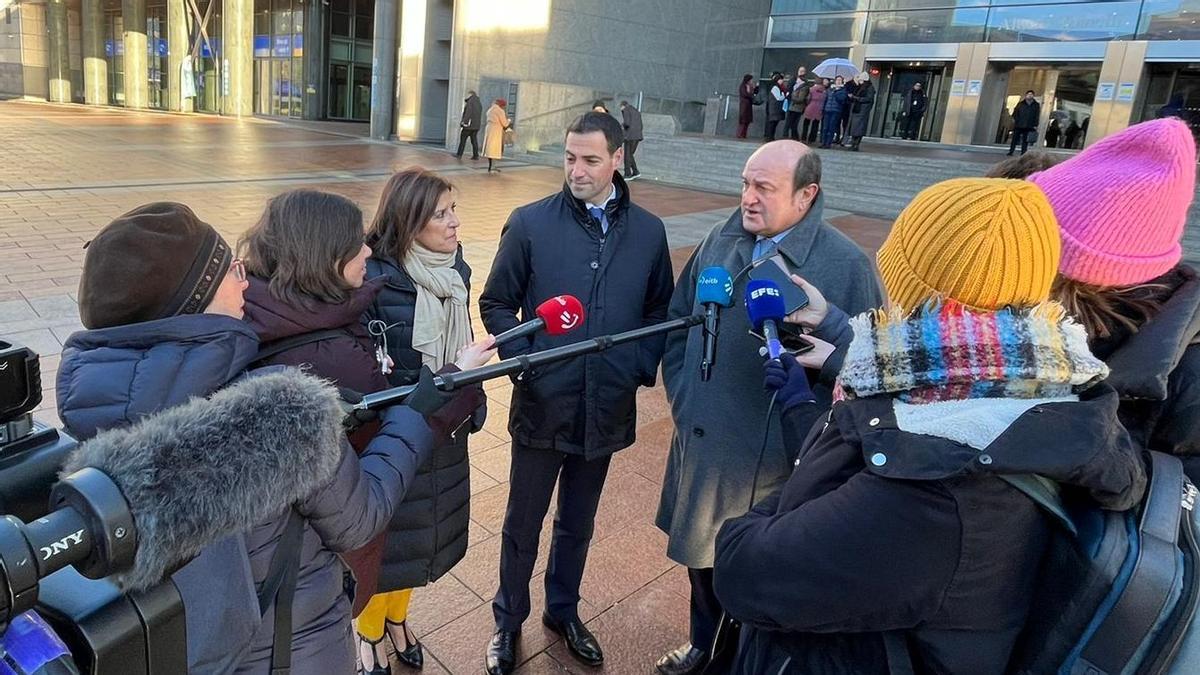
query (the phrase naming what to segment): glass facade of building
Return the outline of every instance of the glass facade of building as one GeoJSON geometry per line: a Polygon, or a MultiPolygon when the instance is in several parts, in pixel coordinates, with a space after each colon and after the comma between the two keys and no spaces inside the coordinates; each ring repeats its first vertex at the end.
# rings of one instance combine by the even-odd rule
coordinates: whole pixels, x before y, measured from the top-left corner
{"type": "Polygon", "coordinates": [[[919,81],[930,98],[919,136],[923,140],[980,144],[1007,143],[1012,131],[1011,109],[1027,90],[1033,90],[1043,106],[1038,143],[1046,147],[1078,149],[1088,142],[1092,116],[1103,105],[1109,133],[1118,125],[1171,114],[1187,119],[1200,138],[1200,0],[774,0],[766,39],[763,72],[790,72],[798,65],[815,66],[823,57],[848,57],[869,69],[880,90],[870,129],[874,136],[897,137],[903,97],[919,81]],[[946,109],[955,108],[961,117],[943,137],[946,109]],[[1115,41],[1131,45],[1112,55],[1106,45],[1115,41]],[[1176,43],[1165,50],[1153,45],[1176,43]]]}

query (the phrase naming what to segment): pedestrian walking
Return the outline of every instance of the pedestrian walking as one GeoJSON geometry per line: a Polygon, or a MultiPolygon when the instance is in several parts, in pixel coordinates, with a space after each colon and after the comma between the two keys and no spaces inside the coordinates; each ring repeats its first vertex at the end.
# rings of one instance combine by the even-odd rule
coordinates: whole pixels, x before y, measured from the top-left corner
{"type": "Polygon", "coordinates": [[[481,103],[475,91],[470,90],[465,101],[460,124],[461,128],[459,143],[456,154],[457,158],[461,159],[464,153],[466,141],[470,139],[472,150],[472,160],[479,160],[478,135],[482,122],[482,108],[481,103]]]}
{"type": "Polygon", "coordinates": [[[635,107],[623,100],[620,105],[625,135],[624,152],[625,171],[623,176],[628,180],[633,180],[641,176],[636,163],[635,154],[643,138],[643,124],[641,112],[635,107]]]}
{"type": "MultiPolygon", "coordinates": [[[[605,660],[600,644],[581,621],[578,613],[579,591],[596,513],[612,454],[634,443],[637,417],[636,392],[640,386],[653,386],[662,353],[661,340],[644,340],[539,368],[515,382],[508,428],[512,437],[511,482],[503,526],[498,589],[492,603],[495,631],[485,655],[485,671],[493,675],[513,672],[522,625],[531,611],[529,584],[536,563],[540,530],[556,485],[558,498],[545,582],[546,605],[541,622],[564,639],[569,652],[583,664],[597,666],[605,660]]],[[[565,183],[562,191],[513,211],[503,231],[495,260],[479,302],[484,325],[499,334],[534,318],[537,305],[562,293],[576,296],[588,312],[582,326],[567,337],[542,333],[501,346],[501,356],[508,358],[585,339],[651,325],[665,320],[673,286],[673,274],[663,221],[632,202],[629,188],[617,170],[622,160],[624,138],[620,124],[610,115],[588,112],[567,127],[564,156],[565,183]]]]}
{"type": "Polygon", "coordinates": [[[791,469],[784,485],[745,514],[724,523],[717,538],[714,576],[717,599],[742,626],[733,672],[760,675],[783,673],[882,675],[899,672],[1003,673],[1032,605],[1035,586],[1056,520],[1008,478],[1035,472],[1106,508],[1120,511],[1137,504],[1147,482],[1139,451],[1130,442],[1115,413],[1116,393],[1102,381],[1108,368],[1088,350],[1082,328],[1048,297],[1061,250],[1053,212],[1040,190],[1022,181],[969,178],[943,182],[921,192],[898,217],[877,257],[890,306],[853,318],[853,335],[838,380],[842,397],[810,442],[806,371],[790,358],[768,362],[765,379],[783,413],[782,463],[791,469]]]}
{"type": "MultiPolygon", "coordinates": [[[[718,529],[725,520],[745,514],[754,500],[772,494],[786,479],[792,469],[778,458],[781,441],[779,426],[765,422],[771,396],[762,389],[760,346],[744,308],[723,312],[715,364],[707,381],[700,374],[704,337],[700,329],[668,335],[663,364],[664,383],[671,406],[674,430],[655,524],[668,535],[667,557],[687,567],[691,590],[689,642],[662,657],[655,666],[662,675],[692,675],[702,672],[713,655],[714,637],[722,609],[712,587],[713,547],[718,529]],[[773,453],[768,461],[758,461],[761,443],[773,453]]],[[[702,269],[716,265],[735,273],[754,261],[776,256],[791,270],[825,290],[832,302],[854,313],[880,305],[881,297],[870,261],[857,245],[825,222],[820,155],[798,142],[778,141],[759,148],[746,162],[741,207],[702,241],[685,266],[671,301],[670,316],[680,317],[704,310],[696,301],[696,281],[702,269]]],[[[818,401],[811,412],[814,421],[832,402],[832,372],[816,386],[818,401]]],[[[741,298],[750,279],[743,273],[735,278],[733,297],[741,298]]]]}
{"type": "Polygon", "coordinates": [[[876,91],[868,73],[862,71],[854,79],[859,83],[854,92],[848,95],[851,102],[851,118],[849,132],[851,139],[851,150],[856,152],[860,150],[860,144],[863,136],[867,134],[870,117],[875,101],[876,91]]]}
{"type": "Polygon", "coordinates": [[[748,128],[753,122],[753,111],[754,101],[758,88],[753,81],[753,75],[748,73],[743,76],[739,89],[739,112],[736,138],[746,139],[748,132],[748,128]]]}
{"type": "Polygon", "coordinates": [[[1072,118],[1064,133],[1064,148],[1069,149],[1076,149],[1076,143],[1081,131],[1080,125],[1072,118]]]}
{"type": "MultiPolygon", "coordinates": [[[[1013,125],[1013,129],[1008,156],[1013,155],[1018,141],[1020,142],[1022,155],[1027,152],[1030,135],[1035,133],[1040,119],[1040,103],[1036,100],[1033,90],[1028,90],[1020,102],[1015,105],[1011,114],[1013,125]]],[[[1068,129],[1067,146],[1071,145],[1070,133],[1068,129]]]]}
{"type": "Polygon", "coordinates": [[[503,158],[503,149],[505,142],[505,134],[511,127],[512,121],[506,114],[507,100],[500,98],[494,101],[487,114],[487,127],[485,132],[484,149],[484,155],[488,160],[488,173],[499,172],[498,168],[493,169],[493,163],[503,158]]]}
{"type": "Polygon", "coordinates": [[[823,119],[821,125],[821,148],[828,149],[833,143],[837,143],[837,134],[840,133],[843,112],[846,107],[847,95],[841,76],[836,76],[830,88],[826,93],[825,101],[823,105],[823,119]]]}
{"type": "Polygon", "coordinates": [[[921,82],[916,82],[910,90],[906,93],[902,102],[902,109],[901,138],[907,140],[919,140],[922,118],[927,108],[927,97],[921,82]]]}
{"type": "Polygon", "coordinates": [[[829,85],[828,79],[823,79],[811,86],[809,98],[803,113],[803,127],[801,136],[804,141],[811,144],[817,141],[823,115],[827,89],[829,85]]]}
{"type": "Polygon", "coordinates": [[[772,79],[772,85],[767,98],[767,113],[764,140],[768,142],[775,140],[775,136],[778,125],[785,119],[784,105],[787,98],[785,93],[786,87],[784,76],[776,73],[772,79]]]}
{"type": "Polygon", "coordinates": [[[1090,347],[1112,370],[1107,381],[1120,395],[1119,416],[1136,443],[1147,448],[1180,456],[1192,481],[1200,481],[1200,278],[1193,267],[1183,262],[1181,245],[1196,187],[1196,148],[1187,124],[1177,119],[1167,118],[1139,124],[1105,138],[1067,160],[1028,179],[1042,189],[1055,212],[1063,235],[1063,253],[1053,294],[1087,330],[1090,347]]]}

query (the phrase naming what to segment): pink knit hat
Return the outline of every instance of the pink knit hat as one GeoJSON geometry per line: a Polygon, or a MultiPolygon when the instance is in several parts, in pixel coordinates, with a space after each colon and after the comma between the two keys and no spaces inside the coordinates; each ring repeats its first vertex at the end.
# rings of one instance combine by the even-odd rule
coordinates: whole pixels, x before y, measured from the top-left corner
{"type": "Polygon", "coordinates": [[[1062,238],[1061,276],[1097,286],[1124,286],[1142,283],[1169,271],[1182,257],[1181,239],[1196,185],[1196,143],[1187,125],[1178,119],[1161,119],[1135,125],[1102,140],[1063,163],[1028,177],[1045,192],[1059,222],[1062,238]]]}

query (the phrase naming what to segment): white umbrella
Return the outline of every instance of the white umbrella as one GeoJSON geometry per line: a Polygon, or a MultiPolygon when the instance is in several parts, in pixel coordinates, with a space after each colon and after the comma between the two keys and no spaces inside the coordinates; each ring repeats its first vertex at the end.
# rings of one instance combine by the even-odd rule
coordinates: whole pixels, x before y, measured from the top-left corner
{"type": "Polygon", "coordinates": [[[831,79],[841,76],[845,79],[852,78],[860,72],[859,68],[847,59],[841,58],[831,58],[823,61],[813,69],[813,73],[818,77],[831,79]]]}

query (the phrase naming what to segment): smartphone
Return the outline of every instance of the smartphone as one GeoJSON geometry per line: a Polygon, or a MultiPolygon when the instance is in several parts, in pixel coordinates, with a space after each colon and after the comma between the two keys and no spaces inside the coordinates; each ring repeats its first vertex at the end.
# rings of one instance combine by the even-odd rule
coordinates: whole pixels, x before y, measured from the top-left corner
{"type": "MultiPolygon", "coordinates": [[[[778,327],[780,334],[780,342],[784,349],[794,355],[802,354],[811,350],[816,346],[813,343],[805,339],[802,332],[792,324],[780,324],[778,327]]],[[[765,343],[765,338],[760,334],[753,330],[749,330],[750,335],[765,343]]]]}
{"type": "Polygon", "coordinates": [[[753,280],[765,280],[773,282],[780,288],[785,306],[785,312],[789,314],[808,305],[809,299],[806,293],[791,280],[789,267],[779,253],[756,262],[754,267],[749,271],[749,278],[753,280]]]}

